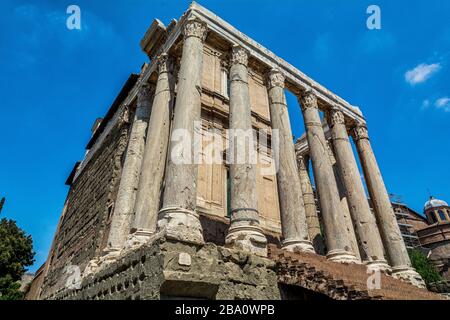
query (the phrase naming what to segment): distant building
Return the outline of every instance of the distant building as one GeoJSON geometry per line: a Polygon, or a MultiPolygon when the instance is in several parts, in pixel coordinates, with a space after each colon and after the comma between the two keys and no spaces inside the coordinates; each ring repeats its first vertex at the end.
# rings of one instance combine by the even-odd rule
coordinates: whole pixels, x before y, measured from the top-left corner
{"type": "Polygon", "coordinates": [[[432,262],[434,263],[438,270],[446,279],[450,280],[449,264],[450,256],[450,206],[444,201],[432,197],[424,204],[424,213],[427,218],[428,225],[416,230],[422,245],[423,246],[431,250],[429,257],[432,262]]]}
{"type": "Polygon", "coordinates": [[[450,279],[450,274],[448,270],[450,257],[450,206],[444,201],[432,197],[424,204],[423,214],[419,214],[404,204],[398,196],[390,195],[392,204],[407,249],[418,248],[427,254],[428,258],[432,261],[436,268],[444,278],[450,279]]]}
{"type": "Polygon", "coordinates": [[[402,202],[393,202],[392,203],[399,227],[407,248],[410,249],[418,247],[421,247],[421,243],[417,234],[417,230],[421,229],[428,226],[427,220],[421,215],[410,208],[402,202]]]}

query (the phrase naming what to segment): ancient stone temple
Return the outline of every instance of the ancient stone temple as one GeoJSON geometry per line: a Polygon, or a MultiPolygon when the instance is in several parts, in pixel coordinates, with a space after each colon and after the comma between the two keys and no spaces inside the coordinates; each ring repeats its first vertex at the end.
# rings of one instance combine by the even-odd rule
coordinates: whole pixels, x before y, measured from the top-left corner
{"type": "Polygon", "coordinates": [[[423,280],[412,267],[370,141],[366,120],[358,107],[351,105],[205,8],[193,3],[179,20],[172,20],[168,26],[155,19],[140,43],[150,60],[139,73],[131,75],[104,118],[95,123],[84,159],[76,165],[67,181],[70,188],[47,261],[33,284],[37,289],[32,299],[153,299],[183,297],[215,299],[306,299],[439,298],[423,288],[423,280]],[[296,95],[301,109],[305,125],[305,135],[294,144],[286,101],[286,90],[296,95]],[[373,210],[369,206],[356,161],[361,163],[373,210]],[[381,285],[374,288],[368,285],[368,277],[379,274],[381,285]],[[357,155],[352,152],[352,142],[356,145],[357,155]]]}

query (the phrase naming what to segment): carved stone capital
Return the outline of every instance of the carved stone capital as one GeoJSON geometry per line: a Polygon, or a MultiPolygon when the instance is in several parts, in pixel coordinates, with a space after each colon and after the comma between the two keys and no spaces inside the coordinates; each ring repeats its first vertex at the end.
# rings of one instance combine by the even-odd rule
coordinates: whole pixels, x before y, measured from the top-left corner
{"type": "Polygon", "coordinates": [[[339,108],[333,107],[335,108],[332,108],[329,114],[330,114],[330,120],[331,126],[333,126],[337,124],[345,124],[345,119],[344,115],[341,110],[337,109],[339,108]]]}
{"type": "Polygon", "coordinates": [[[163,53],[159,55],[157,59],[159,73],[164,73],[169,71],[169,57],[167,53],[163,53]]]}
{"type": "Polygon", "coordinates": [[[304,94],[303,92],[299,98],[299,101],[303,110],[311,108],[318,108],[317,97],[315,93],[312,89],[309,89],[304,92],[304,94]]]}
{"type": "Polygon", "coordinates": [[[230,61],[231,65],[240,64],[244,65],[246,68],[248,65],[248,55],[249,55],[246,49],[245,50],[242,46],[236,45],[232,47],[231,59],[230,61]]]}
{"type": "Polygon", "coordinates": [[[188,38],[189,37],[195,37],[199,38],[203,42],[206,38],[208,29],[206,23],[198,19],[194,18],[195,19],[189,19],[186,23],[185,27],[184,28],[184,39],[188,38]]]}
{"type": "Polygon", "coordinates": [[[369,139],[367,127],[365,124],[357,124],[355,128],[353,130],[353,138],[356,140],[365,139],[369,139]]]}
{"type": "Polygon", "coordinates": [[[277,69],[271,69],[271,70],[268,75],[268,84],[269,88],[278,87],[283,88],[284,90],[285,84],[285,76],[277,69]]]}
{"type": "Polygon", "coordinates": [[[151,88],[149,84],[145,82],[144,82],[140,84],[138,90],[137,101],[138,105],[142,105],[146,104],[150,105],[151,101],[151,88]]]}

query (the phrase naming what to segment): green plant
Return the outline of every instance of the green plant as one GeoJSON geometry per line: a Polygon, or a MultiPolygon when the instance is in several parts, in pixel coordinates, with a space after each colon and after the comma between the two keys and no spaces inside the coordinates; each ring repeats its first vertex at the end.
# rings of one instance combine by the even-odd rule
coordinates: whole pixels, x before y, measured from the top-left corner
{"type": "Polygon", "coordinates": [[[442,277],[440,275],[436,270],[433,265],[425,255],[420,251],[416,249],[410,249],[408,251],[412,265],[421,276],[427,285],[436,282],[441,281],[442,277]]]}
{"type": "Polygon", "coordinates": [[[32,240],[31,236],[26,234],[23,230],[18,227],[15,221],[4,218],[0,220],[0,300],[13,300],[22,298],[22,293],[19,291],[20,285],[19,281],[25,272],[25,267],[32,265],[34,261],[34,254],[32,246],[32,240]]]}

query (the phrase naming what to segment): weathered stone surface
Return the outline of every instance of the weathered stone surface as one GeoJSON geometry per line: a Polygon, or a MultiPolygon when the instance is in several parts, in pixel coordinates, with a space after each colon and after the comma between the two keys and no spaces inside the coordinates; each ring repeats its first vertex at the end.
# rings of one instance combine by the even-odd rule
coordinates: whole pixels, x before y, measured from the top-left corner
{"type": "Polygon", "coordinates": [[[92,300],[103,299],[107,300],[124,299],[156,299],[174,297],[184,297],[218,299],[264,299],[271,300],[280,298],[277,286],[277,279],[274,270],[275,265],[272,260],[221,247],[208,243],[200,247],[178,242],[167,242],[162,238],[150,244],[146,244],[129,252],[104,268],[84,278],[80,289],[62,290],[44,298],[46,299],[85,300],[92,300]]]}
{"type": "Polygon", "coordinates": [[[280,204],[282,232],[284,238],[283,243],[283,247],[288,250],[314,251],[309,236],[306,222],[305,207],[303,200],[302,190],[296,165],[295,154],[291,128],[284,91],[284,76],[277,70],[275,69],[270,71],[268,78],[269,105],[273,132],[276,131],[279,139],[273,144],[278,144],[276,147],[279,154],[279,164],[277,174],[278,192],[280,204]]]}
{"type": "Polygon", "coordinates": [[[159,55],[158,62],[158,78],[152,107],[152,111],[149,124],[148,135],[152,139],[147,139],[142,164],[142,168],[137,193],[132,226],[131,231],[136,241],[141,241],[140,236],[144,239],[156,231],[159,206],[164,176],[169,139],[174,95],[174,83],[171,71],[171,64],[166,53],[159,55]]]}
{"type": "Polygon", "coordinates": [[[136,191],[138,187],[142,161],[143,157],[151,104],[152,95],[149,84],[143,83],[140,86],[136,110],[125,156],[124,165],[121,175],[120,184],[112,218],[106,251],[110,253],[121,250],[129,232],[133,210],[135,203],[136,195],[136,191]]]}
{"type": "Polygon", "coordinates": [[[329,155],[335,178],[339,196],[340,202],[341,211],[343,215],[343,220],[345,224],[345,229],[352,248],[352,252],[356,257],[360,264],[361,260],[358,244],[357,237],[354,229],[347,199],[346,191],[342,179],[342,175],[338,167],[334,153],[332,147],[328,141],[327,148],[329,155]]]}
{"type": "Polygon", "coordinates": [[[307,168],[309,168],[308,162],[309,159],[302,156],[298,149],[296,151],[296,155],[299,179],[301,184],[304,203],[305,208],[305,212],[308,229],[309,237],[316,253],[323,255],[325,254],[325,246],[323,237],[321,233],[320,221],[317,208],[313,189],[311,183],[309,173],[307,168]]]}
{"type": "Polygon", "coordinates": [[[316,185],[319,195],[320,206],[324,223],[324,227],[327,247],[328,251],[327,256],[330,260],[345,262],[358,262],[355,256],[352,252],[351,244],[348,237],[348,233],[341,229],[345,226],[337,186],[327,148],[327,144],[319,114],[316,95],[311,91],[307,91],[299,98],[302,108],[307,137],[316,185]]]}
{"type": "Polygon", "coordinates": [[[373,270],[368,266],[357,264],[346,264],[336,263],[317,255],[306,252],[293,253],[280,250],[273,246],[269,245],[269,257],[276,262],[275,270],[278,276],[279,283],[296,286],[310,290],[325,297],[337,300],[443,300],[444,297],[388,276],[383,273],[379,273],[377,282],[373,283],[370,277],[374,278],[373,270]]]}
{"type": "Polygon", "coordinates": [[[251,118],[251,109],[249,93],[247,64],[248,60],[248,53],[239,46],[233,47],[230,72],[230,127],[233,131],[230,137],[230,148],[232,151],[233,157],[230,164],[231,194],[231,214],[230,227],[226,239],[226,245],[232,247],[263,256],[267,255],[266,245],[267,241],[260,228],[259,223],[258,202],[256,184],[256,164],[253,158],[256,154],[253,138],[251,118]]]}
{"type": "Polygon", "coordinates": [[[366,196],[355,158],[349,140],[343,114],[338,109],[333,109],[329,115],[329,121],[331,129],[333,147],[334,147],[339,175],[345,192],[349,210],[357,236],[359,251],[362,252],[362,259],[368,264],[376,268],[385,269],[389,268],[384,258],[382,241],[377,227],[375,218],[370,209],[366,196]]]}
{"type": "Polygon", "coordinates": [[[184,241],[190,241],[196,243],[202,243],[203,239],[201,226],[196,212],[197,182],[198,171],[197,165],[194,161],[195,155],[192,143],[194,138],[195,122],[200,122],[201,106],[200,96],[201,92],[201,80],[203,60],[203,42],[206,36],[207,29],[205,24],[198,20],[191,20],[185,25],[183,50],[180,67],[174,118],[172,124],[172,141],[170,142],[164,194],[163,199],[163,207],[159,214],[160,218],[158,224],[159,228],[166,228],[167,237],[184,241]],[[173,140],[177,134],[180,139],[182,134],[185,139],[190,137],[190,141],[184,139],[186,148],[180,148],[180,142],[173,140]],[[189,154],[183,153],[184,149],[190,150],[189,154]]]}
{"type": "Polygon", "coordinates": [[[353,137],[355,141],[360,160],[370,197],[372,201],[380,233],[389,259],[389,263],[392,267],[393,276],[406,280],[423,287],[424,283],[419,274],[412,268],[408,253],[399,228],[389,197],[370,143],[366,125],[358,125],[353,132],[353,137]]]}

